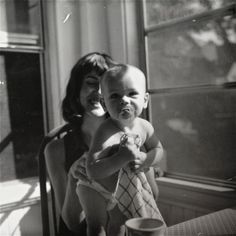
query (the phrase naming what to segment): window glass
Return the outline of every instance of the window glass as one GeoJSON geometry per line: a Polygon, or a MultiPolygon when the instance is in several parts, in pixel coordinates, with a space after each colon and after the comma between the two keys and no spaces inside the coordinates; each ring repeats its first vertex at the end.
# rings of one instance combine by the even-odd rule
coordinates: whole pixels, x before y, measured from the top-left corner
{"type": "Polygon", "coordinates": [[[43,118],[42,99],[39,55],[32,53],[14,53],[6,52],[0,54],[0,112],[1,110],[0,123],[0,181],[4,181],[19,178],[31,177],[37,175],[37,154],[39,146],[44,134],[43,118]]]}
{"type": "Polygon", "coordinates": [[[186,87],[206,84],[217,85],[227,82],[236,82],[236,14],[232,15],[231,16],[228,11],[225,16],[194,22],[190,21],[183,24],[177,24],[148,34],[148,55],[149,63],[148,65],[150,81],[149,82],[150,88],[154,89],[178,87],[186,87]]]}
{"type": "Polygon", "coordinates": [[[153,26],[145,28],[148,81],[148,89],[151,94],[149,111],[151,120],[167,152],[167,157],[162,164],[163,169],[169,174],[175,174],[193,179],[198,178],[220,180],[236,183],[235,169],[236,163],[236,147],[235,143],[236,137],[236,29],[236,0],[209,0],[205,1],[199,0],[188,1],[184,0],[161,0],[153,1],[144,1],[147,19],[147,26],[153,26]]]}
{"type": "Polygon", "coordinates": [[[223,180],[230,180],[236,182],[235,172],[236,168],[236,147],[235,143],[236,137],[236,89],[218,90],[220,89],[205,89],[207,90],[160,94],[151,95],[151,121],[167,152],[167,157],[164,164],[164,168],[168,172],[198,176],[213,178],[223,180]]]}
{"type": "Polygon", "coordinates": [[[40,0],[1,0],[0,3],[0,47],[5,47],[17,45],[20,46],[25,45],[34,46],[38,46],[42,44],[42,41],[40,35],[41,26],[40,19],[40,0]]]}
{"type": "Polygon", "coordinates": [[[145,2],[147,19],[146,19],[148,27],[149,26],[155,25],[157,24],[176,19],[180,19],[184,17],[191,16],[191,15],[205,12],[229,5],[232,3],[235,3],[235,0],[208,0],[204,1],[200,0],[190,0],[192,1],[186,0],[154,0],[156,1],[150,0],[146,0],[145,2]]]}

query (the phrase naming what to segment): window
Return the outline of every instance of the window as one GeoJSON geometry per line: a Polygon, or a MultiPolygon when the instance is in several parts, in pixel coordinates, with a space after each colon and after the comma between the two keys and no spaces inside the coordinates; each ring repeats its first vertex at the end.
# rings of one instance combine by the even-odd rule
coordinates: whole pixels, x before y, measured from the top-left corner
{"type": "Polygon", "coordinates": [[[0,173],[0,182],[19,178],[23,178],[37,176],[37,152],[44,133],[43,101],[42,96],[42,73],[43,69],[42,62],[42,50],[43,46],[42,41],[41,18],[41,6],[39,0],[27,0],[23,1],[13,0],[2,0],[0,3],[0,80],[0,173]]]}
{"type": "Polygon", "coordinates": [[[27,49],[25,48],[39,49],[42,44],[41,21],[41,7],[40,0],[25,0],[21,1],[15,0],[1,0],[0,3],[0,47],[2,48],[21,49],[19,48],[27,49]]]}
{"type": "Polygon", "coordinates": [[[146,66],[148,81],[148,89],[151,96],[149,110],[149,117],[155,128],[167,152],[167,156],[163,167],[166,175],[201,181],[210,181],[215,183],[235,185],[236,181],[236,80],[236,0],[222,0],[194,0],[190,1],[186,0],[160,0],[152,1],[147,0],[142,3],[144,27],[146,66]]]}

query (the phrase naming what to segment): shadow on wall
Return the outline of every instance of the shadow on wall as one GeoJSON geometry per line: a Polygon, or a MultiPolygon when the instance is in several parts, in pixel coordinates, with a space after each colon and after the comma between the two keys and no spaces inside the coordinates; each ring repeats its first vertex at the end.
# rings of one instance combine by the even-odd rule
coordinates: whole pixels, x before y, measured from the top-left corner
{"type": "Polygon", "coordinates": [[[37,204],[30,207],[30,208],[20,221],[19,225],[20,235],[23,236],[41,236],[42,234],[41,216],[40,213],[40,204],[37,204]]]}
{"type": "Polygon", "coordinates": [[[27,236],[42,235],[42,227],[41,214],[39,194],[39,186],[37,178],[18,181],[9,181],[1,184],[1,194],[0,201],[1,199],[0,212],[0,235],[23,236],[23,235],[27,236]]]}

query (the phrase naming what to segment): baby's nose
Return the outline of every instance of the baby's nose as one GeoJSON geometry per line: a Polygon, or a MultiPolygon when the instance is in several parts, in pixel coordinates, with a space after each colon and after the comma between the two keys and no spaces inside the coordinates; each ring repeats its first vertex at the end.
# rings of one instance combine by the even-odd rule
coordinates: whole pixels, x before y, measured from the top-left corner
{"type": "Polygon", "coordinates": [[[122,104],[128,104],[129,102],[129,98],[127,96],[123,96],[121,99],[120,104],[124,105],[122,104]]]}

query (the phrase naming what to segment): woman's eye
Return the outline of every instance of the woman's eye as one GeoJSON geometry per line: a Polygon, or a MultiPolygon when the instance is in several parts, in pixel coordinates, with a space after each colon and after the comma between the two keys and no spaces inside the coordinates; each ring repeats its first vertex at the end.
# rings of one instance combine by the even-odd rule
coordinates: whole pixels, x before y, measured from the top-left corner
{"type": "Polygon", "coordinates": [[[110,97],[111,99],[115,99],[119,97],[119,95],[117,94],[111,94],[110,97]]]}
{"type": "Polygon", "coordinates": [[[87,83],[86,81],[87,85],[92,86],[97,86],[99,84],[96,82],[87,81],[87,83]]]}

